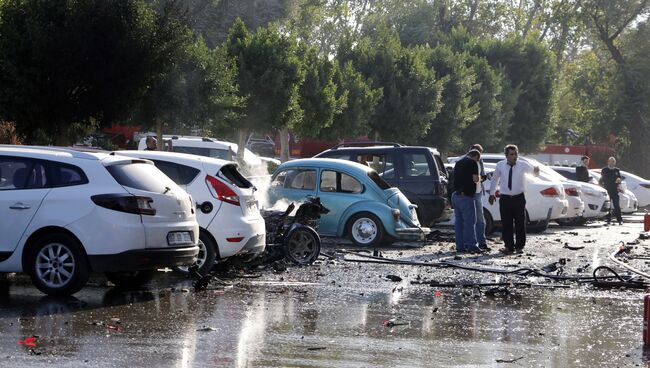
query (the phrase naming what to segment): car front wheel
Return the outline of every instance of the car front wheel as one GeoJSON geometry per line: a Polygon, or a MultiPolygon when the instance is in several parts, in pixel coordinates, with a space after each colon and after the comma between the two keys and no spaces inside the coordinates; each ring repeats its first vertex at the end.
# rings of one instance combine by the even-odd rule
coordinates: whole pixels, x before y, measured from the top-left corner
{"type": "Polygon", "coordinates": [[[348,221],[348,234],[355,245],[364,246],[375,246],[382,243],[384,236],[384,229],[382,223],[375,215],[368,213],[357,213],[348,221]]]}
{"type": "Polygon", "coordinates": [[[89,267],[82,247],[76,239],[66,234],[50,234],[38,239],[31,255],[29,272],[33,283],[43,293],[54,296],[68,296],[80,290],[86,283],[89,277],[89,267]]]}

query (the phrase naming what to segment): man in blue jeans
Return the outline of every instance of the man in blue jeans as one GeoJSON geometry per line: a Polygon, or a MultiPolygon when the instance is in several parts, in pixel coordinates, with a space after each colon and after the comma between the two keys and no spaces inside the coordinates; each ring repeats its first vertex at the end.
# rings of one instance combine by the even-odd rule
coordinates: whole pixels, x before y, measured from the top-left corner
{"type": "MultiPolygon", "coordinates": [[[[476,216],[475,232],[479,248],[485,251],[489,251],[490,249],[487,245],[487,240],[485,234],[485,229],[486,225],[483,210],[482,199],[485,189],[483,183],[486,179],[486,175],[483,160],[479,159],[478,163],[479,167],[479,174],[480,182],[477,186],[474,196],[474,200],[476,216]]],[[[470,147],[470,150],[477,150],[481,155],[483,152],[483,147],[479,144],[475,144],[470,147]]]]}
{"type": "Polygon", "coordinates": [[[478,247],[475,230],[476,222],[476,211],[474,201],[477,184],[480,180],[478,162],[480,158],[480,152],[476,150],[470,150],[465,157],[458,161],[454,167],[454,189],[452,195],[452,204],[454,209],[455,225],[456,251],[460,253],[464,252],[481,253],[481,251],[478,247]]]}

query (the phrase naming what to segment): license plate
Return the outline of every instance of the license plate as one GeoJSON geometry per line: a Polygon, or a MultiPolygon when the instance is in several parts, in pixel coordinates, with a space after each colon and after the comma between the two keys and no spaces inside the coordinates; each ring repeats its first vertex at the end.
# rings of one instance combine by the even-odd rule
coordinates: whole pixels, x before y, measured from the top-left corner
{"type": "Polygon", "coordinates": [[[172,246],[187,245],[192,245],[193,241],[191,232],[187,231],[180,231],[178,232],[172,232],[168,233],[167,238],[168,245],[172,246]]]}

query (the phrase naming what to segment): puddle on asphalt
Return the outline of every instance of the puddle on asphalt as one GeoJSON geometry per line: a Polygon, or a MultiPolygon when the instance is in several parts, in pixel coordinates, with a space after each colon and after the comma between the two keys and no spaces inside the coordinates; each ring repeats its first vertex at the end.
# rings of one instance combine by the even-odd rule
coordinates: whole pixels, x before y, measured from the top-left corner
{"type": "Polygon", "coordinates": [[[497,292],[488,297],[471,288],[440,289],[402,284],[386,284],[386,289],[377,288],[370,292],[359,293],[329,285],[290,282],[264,283],[259,285],[233,288],[229,290],[212,289],[199,293],[155,289],[130,292],[101,288],[87,288],[76,297],[64,298],[42,297],[26,287],[16,287],[0,298],[0,356],[6,364],[20,366],[145,366],[198,367],[203,366],[264,367],[400,367],[502,365],[496,361],[516,360],[513,366],[563,367],[645,365],[641,350],[642,312],[642,294],[630,292],[597,292],[589,294],[581,290],[515,289],[509,293],[497,292]],[[37,347],[28,347],[17,342],[37,335],[37,347]]]}

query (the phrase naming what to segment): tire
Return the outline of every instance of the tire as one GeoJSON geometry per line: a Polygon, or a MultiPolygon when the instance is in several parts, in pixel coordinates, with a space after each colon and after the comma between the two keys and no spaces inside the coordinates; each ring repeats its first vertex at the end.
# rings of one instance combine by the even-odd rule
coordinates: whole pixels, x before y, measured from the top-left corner
{"type": "MultiPolygon", "coordinates": [[[[217,258],[218,248],[217,250],[217,245],[208,234],[203,231],[201,231],[199,235],[199,243],[198,241],[199,251],[195,264],[199,266],[198,271],[201,275],[207,275],[212,269],[217,258]]],[[[176,272],[186,275],[189,274],[189,267],[185,266],[177,266],[173,268],[176,272]]]]}
{"type": "Polygon", "coordinates": [[[346,234],[348,234],[353,243],[358,246],[376,246],[381,244],[384,242],[385,232],[381,221],[373,214],[365,212],[361,212],[352,216],[348,222],[346,234]]]}
{"type": "Polygon", "coordinates": [[[548,227],[549,225],[549,221],[544,220],[532,222],[529,219],[528,213],[526,210],[526,232],[529,233],[541,233],[545,231],[548,227]]]}
{"type": "Polygon", "coordinates": [[[488,210],[484,208],[483,210],[485,221],[485,234],[488,235],[492,234],[495,230],[494,221],[491,215],[488,210]]]}
{"type": "Polygon", "coordinates": [[[150,281],[153,277],[155,270],[139,270],[137,271],[106,272],[105,275],[109,281],[113,283],[117,287],[123,289],[133,289],[138,288],[150,281]]]}
{"type": "Polygon", "coordinates": [[[307,265],[313,263],[318,257],[320,253],[320,239],[316,232],[307,227],[299,227],[292,230],[285,241],[285,256],[288,260],[297,265],[307,265]]]}
{"type": "Polygon", "coordinates": [[[38,239],[28,258],[29,264],[28,272],[34,285],[42,292],[51,296],[69,296],[80,290],[88,280],[90,271],[85,252],[77,239],[67,234],[60,233],[46,235],[38,239]]]}

